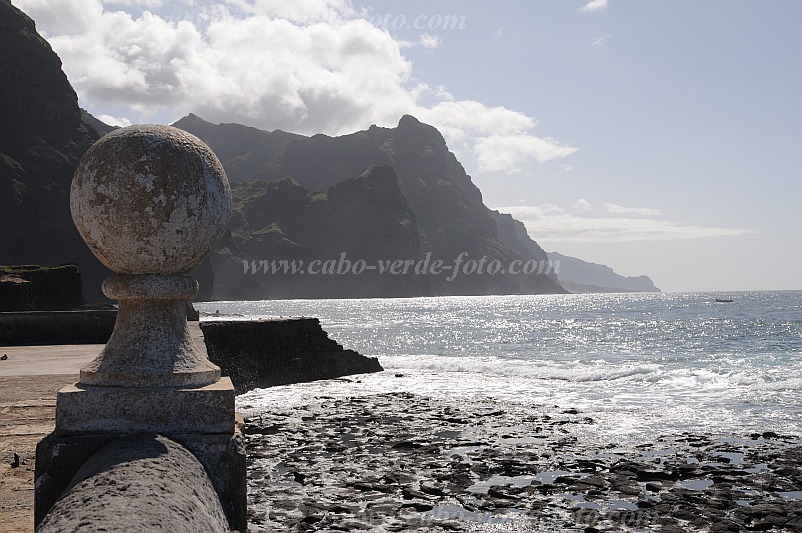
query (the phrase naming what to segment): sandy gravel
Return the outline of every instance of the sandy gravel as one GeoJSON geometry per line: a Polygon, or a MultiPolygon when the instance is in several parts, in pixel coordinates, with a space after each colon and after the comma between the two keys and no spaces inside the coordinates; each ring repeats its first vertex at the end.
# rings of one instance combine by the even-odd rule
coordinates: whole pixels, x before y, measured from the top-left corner
{"type": "Polygon", "coordinates": [[[33,501],[35,449],[37,442],[54,429],[55,399],[57,391],[66,384],[77,380],[77,374],[59,374],[55,375],[0,376],[0,521],[3,533],[33,532],[33,501]],[[19,457],[19,461],[15,461],[15,454],[19,457]]]}

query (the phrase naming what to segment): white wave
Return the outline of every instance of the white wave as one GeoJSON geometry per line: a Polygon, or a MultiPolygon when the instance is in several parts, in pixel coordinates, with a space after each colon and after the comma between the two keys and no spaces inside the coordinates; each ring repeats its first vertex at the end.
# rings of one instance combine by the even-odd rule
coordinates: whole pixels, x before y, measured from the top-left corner
{"type": "Polygon", "coordinates": [[[450,357],[431,355],[393,356],[380,358],[381,364],[387,369],[424,370],[434,372],[450,372],[471,373],[487,375],[513,376],[520,379],[557,380],[573,382],[608,381],[630,378],[642,379],[656,376],[661,370],[661,366],[654,364],[584,364],[578,363],[568,366],[563,362],[555,363],[540,361],[514,361],[498,358],[450,357]]]}

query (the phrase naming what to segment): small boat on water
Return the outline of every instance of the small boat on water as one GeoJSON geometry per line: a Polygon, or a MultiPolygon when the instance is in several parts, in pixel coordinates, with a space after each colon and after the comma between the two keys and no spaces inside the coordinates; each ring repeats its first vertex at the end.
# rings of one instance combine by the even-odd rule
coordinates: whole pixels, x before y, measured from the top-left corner
{"type": "Polygon", "coordinates": [[[717,298],[716,297],[715,302],[722,303],[733,303],[734,300],[730,299],[725,299],[717,298]]]}

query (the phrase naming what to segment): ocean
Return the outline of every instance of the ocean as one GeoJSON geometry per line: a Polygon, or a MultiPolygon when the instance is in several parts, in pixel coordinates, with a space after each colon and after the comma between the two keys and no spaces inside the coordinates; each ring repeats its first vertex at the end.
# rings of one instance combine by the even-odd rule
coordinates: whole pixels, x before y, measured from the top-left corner
{"type": "Polygon", "coordinates": [[[252,415],[278,406],[299,405],[317,397],[349,397],[401,391],[466,402],[479,399],[520,405],[574,408],[592,417],[596,423],[572,429],[588,442],[636,444],[664,435],[691,433],[721,436],[773,431],[781,435],[802,435],[802,290],[722,293],[650,293],[456,297],[389,299],[246,301],[198,303],[198,311],[248,317],[317,316],[329,336],[347,348],[378,358],[386,373],[252,391],[238,398],[239,408],[252,415]]]}

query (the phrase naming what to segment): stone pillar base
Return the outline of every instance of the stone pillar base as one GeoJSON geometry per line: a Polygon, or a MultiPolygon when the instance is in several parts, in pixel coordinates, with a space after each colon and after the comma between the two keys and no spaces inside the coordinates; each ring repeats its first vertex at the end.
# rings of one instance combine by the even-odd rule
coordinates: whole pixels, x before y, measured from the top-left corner
{"type": "Polygon", "coordinates": [[[172,387],[119,387],[86,385],[81,383],[67,386],[58,392],[55,431],[38,443],[36,452],[34,512],[35,524],[39,524],[62,494],[78,471],[99,449],[116,439],[137,434],[157,434],[166,436],[191,451],[204,467],[218,495],[232,529],[242,531],[247,530],[246,473],[244,438],[235,426],[234,389],[231,380],[226,377],[213,384],[199,387],[176,388],[172,387]]]}
{"type": "Polygon", "coordinates": [[[55,433],[64,436],[99,432],[130,433],[222,433],[231,434],[234,430],[234,410],[235,392],[230,378],[225,377],[214,383],[206,386],[181,388],[167,387],[132,387],[96,386],[79,383],[62,388],[57,394],[56,424],[55,433]]]}
{"type": "MultiPolygon", "coordinates": [[[[204,434],[186,433],[164,434],[169,438],[177,442],[193,453],[204,467],[217,493],[232,530],[243,532],[247,531],[246,472],[244,438],[238,430],[231,434],[204,434]]],[[[52,433],[38,443],[36,451],[34,508],[34,522],[37,527],[68,486],[81,467],[102,447],[125,435],[110,433],[92,433],[80,435],[63,436],[52,433]]]]}

